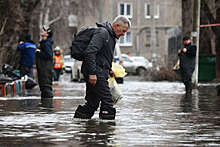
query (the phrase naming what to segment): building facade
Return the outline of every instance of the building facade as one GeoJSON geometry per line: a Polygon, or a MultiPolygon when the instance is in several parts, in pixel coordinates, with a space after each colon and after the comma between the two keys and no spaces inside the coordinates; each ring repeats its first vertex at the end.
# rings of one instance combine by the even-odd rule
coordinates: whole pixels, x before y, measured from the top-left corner
{"type": "Polygon", "coordinates": [[[99,4],[98,4],[96,9],[94,9],[94,13],[86,17],[81,19],[81,26],[88,25],[93,25],[97,22],[107,21],[111,22],[118,15],[124,15],[128,17],[131,21],[132,25],[131,29],[119,40],[122,53],[131,53],[132,55],[136,55],[145,56],[147,59],[152,60],[160,64],[168,64],[170,59],[177,54],[177,50],[180,46],[182,22],[182,0],[100,0],[99,4]]]}

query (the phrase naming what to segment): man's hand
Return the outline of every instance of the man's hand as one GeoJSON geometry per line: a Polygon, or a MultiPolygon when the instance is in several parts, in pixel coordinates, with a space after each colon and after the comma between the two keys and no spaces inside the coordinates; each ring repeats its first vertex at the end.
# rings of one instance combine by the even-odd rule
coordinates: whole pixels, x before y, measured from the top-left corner
{"type": "Polygon", "coordinates": [[[95,75],[89,75],[89,83],[93,85],[94,87],[96,84],[97,80],[97,76],[95,75]]]}
{"type": "Polygon", "coordinates": [[[179,49],[178,52],[179,55],[181,53],[181,49],[179,49]]]}
{"type": "Polygon", "coordinates": [[[115,77],[115,75],[113,71],[111,69],[109,73],[110,77],[115,77]]]}
{"type": "Polygon", "coordinates": [[[19,44],[24,44],[24,41],[20,41],[19,44]]]}
{"type": "Polygon", "coordinates": [[[187,49],[185,48],[183,48],[183,52],[186,53],[187,51],[187,49]]]}
{"type": "Polygon", "coordinates": [[[40,49],[36,49],[35,52],[35,53],[40,52],[40,49]]]}

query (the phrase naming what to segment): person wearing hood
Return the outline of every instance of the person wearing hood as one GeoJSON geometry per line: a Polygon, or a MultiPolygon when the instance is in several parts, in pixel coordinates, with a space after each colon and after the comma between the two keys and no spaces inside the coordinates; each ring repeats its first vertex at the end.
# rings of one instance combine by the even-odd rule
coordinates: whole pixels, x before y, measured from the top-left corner
{"type": "Polygon", "coordinates": [[[41,36],[42,38],[39,44],[40,44],[38,48],[37,50],[36,48],[36,62],[38,77],[38,81],[41,93],[41,100],[47,98],[53,98],[52,79],[53,81],[53,50],[52,48],[53,42],[52,38],[53,32],[51,28],[47,26],[43,26],[41,33],[41,36]]]}
{"type": "Polygon", "coordinates": [[[195,67],[195,63],[196,51],[197,50],[196,46],[191,44],[191,40],[189,36],[185,36],[183,39],[183,42],[184,48],[180,50],[179,48],[178,53],[178,54],[180,62],[180,69],[182,80],[185,86],[186,95],[190,95],[192,92],[192,75],[194,71],[195,67]]]}
{"type": "Polygon", "coordinates": [[[111,70],[113,58],[114,48],[115,50],[116,39],[118,39],[126,33],[131,26],[130,20],[124,16],[117,16],[111,25],[109,22],[101,23],[97,23],[98,29],[94,32],[90,42],[87,48],[84,52],[85,59],[84,59],[81,70],[84,76],[86,83],[86,94],[85,98],[86,102],[84,105],[79,105],[75,112],[74,118],[90,119],[98,108],[101,101],[99,116],[100,119],[115,119],[116,110],[113,106],[113,99],[108,85],[108,81],[109,76],[113,76],[115,74],[111,70]]]}

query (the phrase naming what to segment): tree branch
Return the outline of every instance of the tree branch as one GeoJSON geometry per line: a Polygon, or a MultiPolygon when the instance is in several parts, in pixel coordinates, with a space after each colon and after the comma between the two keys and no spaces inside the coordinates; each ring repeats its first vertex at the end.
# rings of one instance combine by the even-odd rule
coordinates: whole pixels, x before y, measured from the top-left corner
{"type": "Polygon", "coordinates": [[[5,18],[4,23],[3,21],[2,27],[0,32],[0,36],[3,35],[4,31],[8,18],[5,18]]]}
{"type": "Polygon", "coordinates": [[[62,11],[61,11],[59,16],[54,19],[50,21],[49,21],[47,25],[49,26],[54,23],[60,20],[61,19],[63,14],[62,11]]]}
{"type": "Polygon", "coordinates": [[[40,2],[39,0],[36,0],[33,5],[33,9],[37,7],[40,2]]]}
{"type": "MultiPolygon", "coordinates": [[[[211,12],[211,11],[207,3],[203,1],[202,4],[204,11],[207,16],[208,20],[209,20],[210,24],[212,24],[216,23],[216,21],[212,13],[211,12]]],[[[220,31],[220,29],[217,27],[211,27],[212,31],[216,34],[218,34],[220,31]]]]}

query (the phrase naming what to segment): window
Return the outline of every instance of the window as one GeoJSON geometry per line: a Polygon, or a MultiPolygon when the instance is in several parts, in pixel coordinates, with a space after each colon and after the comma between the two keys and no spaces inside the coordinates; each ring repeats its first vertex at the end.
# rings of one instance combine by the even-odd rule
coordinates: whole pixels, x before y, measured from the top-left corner
{"type": "Polygon", "coordinates": [[[129,17],[127,18],[132,18],[132,5],[129,3],[120,3],[119,6],[119,12],[118,10],[119,14],[119,15],[123,15],[129,17]]]}
{"type": "Polygon", "coordinates": [[[144,38],[146,38],[145,43],[146,48],[147,47],[151,47],[151,34],[150,30],[146,30],[145,33],[146,37],[144,38]]]}
{"type": "Polygon", "coordinates": [[[160,39],[158,38],[160,38],[159,34],[160,35],[158,31],[156,31],[156,46],[159,47],[159,43],[160,39]]]}
{"type": "Polygon", "coordinates": [[[150,8],[150,4],[145,4],[145,17],[146,19],[150,19],[151,17],[150,8]]]}
{"type": "MultiPolygon", "coordinates": [[[[150,19],[152,14],[151,13],[151,8],[153,6],[147,3],[145,5],[145,17],[146,19],[150,19]]],[[[159,5],[155,5],[153,14],[154,16],[153,17],[154,19],[158,19],[159,18],[159,14],[160,10],[159,9],[159,5]]]]}
{"type": "Polygon", "coordinates": [[[126,32],[125,35],[120,37],[120,45],[123,46],[132,46],[131,33],[132,32],[126,32]]]}
{"type": "Polygon", "coordinates": [[[156,5],[154,9],[154,18],[157,19],[159,18],[159,13],[160,9],[159,11],[159,5],[156,5]]]}

